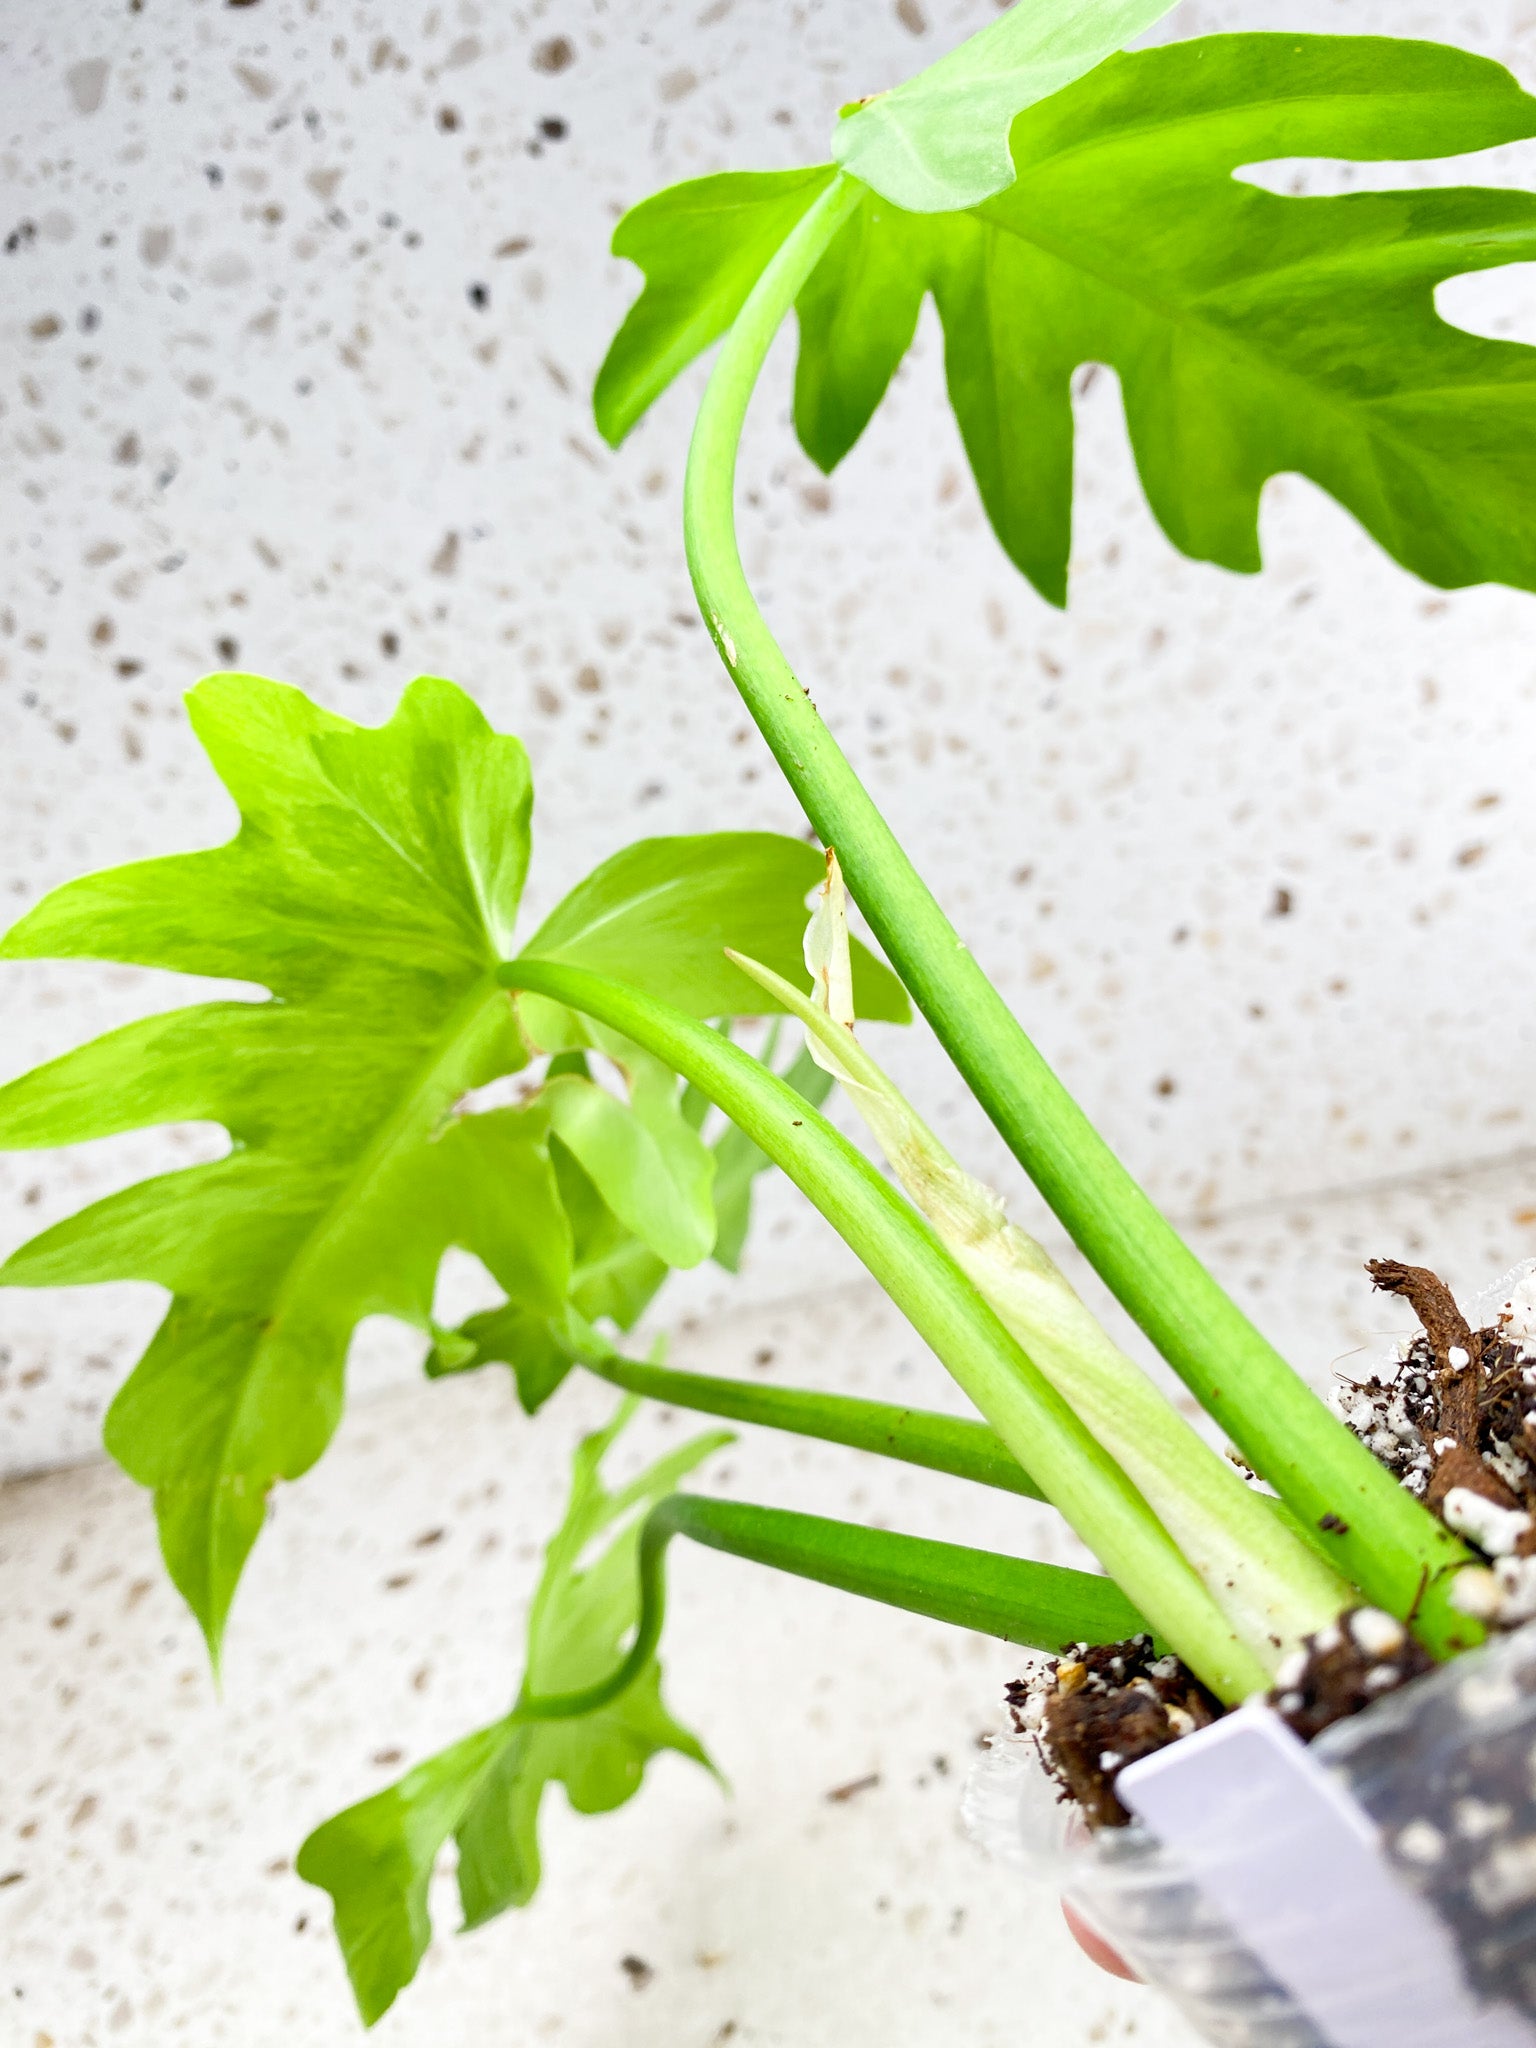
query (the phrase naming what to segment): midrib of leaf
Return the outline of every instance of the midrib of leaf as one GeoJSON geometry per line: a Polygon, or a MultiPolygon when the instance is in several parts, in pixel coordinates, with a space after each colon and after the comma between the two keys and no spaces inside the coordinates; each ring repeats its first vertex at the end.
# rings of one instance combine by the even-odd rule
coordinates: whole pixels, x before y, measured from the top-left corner
{"type": "Polygon", "coordinates": [[[458,932],[468,934],[475,954],[483,964],[494,965],[500,956],[488,937],[498,924],[485,897],[481,871],[461,842],[464,858],[463,871],[472,891],[479,914],[478,921],[465,917],[460,901],[444,881],[421,863],[371,815],[363,813],[353,801],[347,799],[347,808],[360,824],[377,838],[424,886],[431,895],[446,907],[450,921],[458,932]]]}
{"type": "MultiPolygon", "coordinates": [[[[556,951],[588,939],[611,923],[632,916],[658,900],[681,893],[687,895],[697,884],[697,876],[691,876],[686,879],[675,877],[659,882],[640,894],[626,897],[586,924],[555,941],[556,951]]],[[[522,957],[535,958],[544,956],[527,950],[522,957]]],[[[530,949],[540,943],[537,933],[529,943],[530,949]]]]}
{"type": "Polygon", "coordinates": [[[417,1083],[392,1114],[387,1116],[355,1167],[322,1214],[322,1221],[307,1235],[275,1298],[272,1319],[276,1323],[324,1249],[340,1213],[364,1202],[403,1134],[419,1122],[424,1104],[439,1090],[444,1069],[452,1063],[491,1002],[505,994],[489,975],[482,975],[450,1014],[417,1083]]]}
{"type": "Polygon", "coordinates": [[[416,1085],[381,1126],[346,1180],[338,1187],[297,1250],[270,1305],[267,1328],[257,1342],[221,1438],[220,1474],[229,1470],[229,1448],[241,1422],[272,1330],[281,1326],[285,1315],[303,1292],[307,1280],[329,1246],[340,1219],[367,1196],[405,1134],[420,1124],[425,1105],[440,1088],[442,1073],[459,1054],[492,1001],[506,999],[504,991],[488,976],[482,976],[453,1010],[416,1085]]]}
{"type": "MultiPolygon", "coordinates": [[[[1068,246],[1045,232],[1007,224],[972,213],[983,231],[1006,236],[1042,252],[1064,268],[1090,278],[1107,292],[1163,320],[1169,327],[1193,336],[1237,362],[1253,364],[1269,381],[1293,388],[1311,404],[1321,406],[1358,434],[1365,413],[1368,438],[1377,438],[1410,461],[1410,467],[1420,471],[1453,468],[1452,458],[1438,457],[1409,433],[1394,430],[1377,408],[1422,394],[1416,390],[1377,397],[1346,397],[1246,340],[1241,331],[1199,314],[1197,308],[1169,304],[1152,291],[1129,285],[1109,274],[1101,266],[1067,253],[1068,246]]],[[[994,300],[989,261],[987,288],[989,311],[994,300]]],[[[1434,317],[1451,332],[1456,331],[1435,312],[1434,317]]],[[[989,351],[994,362],[999,358],[996,347],[989,351]]]]}

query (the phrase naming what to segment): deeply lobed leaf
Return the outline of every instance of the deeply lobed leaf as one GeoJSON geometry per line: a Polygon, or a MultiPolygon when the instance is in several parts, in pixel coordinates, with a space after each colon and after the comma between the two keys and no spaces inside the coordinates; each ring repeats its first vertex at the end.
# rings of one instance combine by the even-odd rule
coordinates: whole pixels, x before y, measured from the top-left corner
{"type": "MultiPolygon", "coordinates": [[[[660,1664],[653,1655],[622,1694],[594,1712],[566,1720],[531,1720],[512,1713],[420,1764],[394,1785],[326,1821],[301,1846],[298,1874],[333,1894],[336,1929],[361,2014],[371,2025],[414,1975],[429,1942],[428,1888],[437,1856],[451,1834],[459,1845],[458,1884],[467,1929],[532,1898],[540,1878],[538,1818],[546,1788],[560,1782],[577,1812],[608,1812],[635,1795],[651,1757],[671,1749],[709,1767],[700,1742],[673,1718],[662,1701],[660,1664]]],[[[641,1599],[637,1552],[644,1512],[730,1438],[719,1432],[699,1437],[663,1458],[623,1489],[609,1491],[600,1464],[636,1404],[627,1401],[610,1427],[586,1439],[576,1454],[571,1495],[564,1522],[552,1540],[530,1614],[524,1694],[538,1697],[581,1690],[614,1672],[640,1619],[641,1599]],[[610,1540],[594,1560],[587,1555],[605,1535],[610,1540]]]]}
{"type": "Polygon", "coordinates": [[[127,1026],[0,1091],[0,1143],[56,1145],[154,1122],[199,1118],[223,1123],[233,1144],[226,1159],[130,1187],[43,1233],[8,1260],[3,1279],[24,1286],[129,1279],[156,1281],[174,1295],[165,1321],[107,1417],[107,1447],[133,1476],[154,1489],[167,1564],[215,1647],[273,1481],[297,1476],[319,1456],[339,1419],[346,1347],[356,1321],[373,1312],[424,1323],[442,1250],[456,1242],[478,1255],[508,1291],[555,1309],[565,1296],[571,1249],[540,1122],[513,1111],[450,1123],[451,1107],[468,1090],[526,1063],[513,1012],[492,977],[514,918],[527,861],[531,782],[521,744],[494,734],[463,693],[436,679],[413,684],[388,726],[361,732],[282,685],[230,676],[204,683],[188,700],[194,728],[242,811],[241,831],[228,846],[88,876],[49,896],[4,939],[6,958],[87,955],[262,982],[270,1001],[214,1004],[127,1026]],[[330,781],[316,742],[329,743],[331,764],[373,803],[394,784],[393,833],[330,781]],[[429,821],[438,841],[429,862],[419,845],[429,821]]]}
{"type": "MultiPolygon", "coordinates": [[[[1242,166],[1289,155],[1386,160],[1455,155],[1536,134],[1536,103],[1499,64],[1445,46],[1377,38],[1234,34],[1117,57],[1017,117],[1010,134],[1014,181],[975,207],[942,214],[908,212],[869,191],[802,292],[795,418],[806,452],[829,469],[856,443],[910,343],[923,297],[933,294],[945,332],[947,387],[985,506],[1003,547],[1046,598],[1064,603],[1071,538],[1073,372],[1085,361],[1110,364],[1121,378],[1128,429],[1148,501],[1171,540],[1188,554],[1242,572],[1259,568],[1258,510],[1267,478],[1299,471],[1336,497],[1399,562],[1445,588],[1489,579],[1536,589],[1536,520],[1526,483],[1536,452],[1536,349],[1467,335],[1438,318],[1434,287],[1454,275],[1536,257],[1536,195],[1469,188],[1302,198],[1271,195],[1233,176],[1242,166]]],[[[686,185],[648,201],[648,298],[656,322],[705,280],[684,281],[708,238],[667,244],[667,208],[697,208],[704,194],[686,185]]],[[[765,240],[771,208],[788,200],[765,185],[756,202],[765,240]]],[[[673,370],[683,332],[668,329],[673,370]]]]}
{"type": "MultiPolygon", "coordinates": [[[[779,1509],[673,1491],[677,1481],[728,1437],[713,1436],[685,1445],[615,1495],[603,1490],[597,1467],[633,1404],[628,1402],[613,1425],[581,1446],[568,1516],[551,1544],[530,1619],[528,1664],[519,1701],[509,1715],[419,1765],[395,1785],[327,1821],[302,1845],[298,1873],[333,1894],[337,1932],[361,2011],[371,2024],[413,1977],[431,1936],[428,1890],[437,1856],[451,1834],[459,1848],[458,1882],[466,1929],[532,1897],[540,1877],[537,1823],[546,1785],[558,1779],[578,1812],[607,1812],[634,1794],[650,1757],[669,1747],[707,1764],[703,1750],[662,1705],[656,1649],[665,1617],[665,1547],[679,1533],[701,1544],[873,1600],[1028,1646],[1055,1650],[1074,1640],[1112,1641],[1144,1629],[1143,1617],[1111,1581],[1098,1575],[779,1509]],[[577,1563],[603,1534],[630,1517],[593,1564],[577,1563]]],[[[816,1433],[851,1441],[846,1410],[870,1406],[834,1399],[844,1416],[816,1433]]],[[[773,1393],[743,1383],[737,1390],[748,1409],[769,1392],[762,1420],[773,1421],[773,1393]]]]}
{"type": "MultiPolygon", "coordinates": [[[[477,1254],[522,1313],[539,1323],[564,1317],[575,1276],[573,1235],[550,1132],[585,1113],[642,1139],[649,1200],[638,1202],[635,1159],[607,1144],[589,1155],[598,1207],[627,1213],[650,1257],[688,1264],[714,1242],[710,1155],[676,1105],[674,1080],[648,1063],[624,1102],[569,1074],[520,1109],[457,1115],[467,1093],[528,1063],[527,1037],[494,969],[510,954],[528,857],[532,792],[526,755],[448,681],[418,679],[382,728],[358,728],[275,682],[229,675],[204,682],[188,698],[193,726],[241,811],[241,829],[227,846],[107,871],[56,890],[0,941],[0,957],[96,957],[261,983],[267,1001],[214,1003],[131,1024],[0,1089],[0,1145],[61,1145],[160,1122],[207,1119],[230,1132],[227,1158],[129,1187],[41,1234],[0,1268],[0,1281],[34,1286],[128,1279],[156,1282],[173,1294],[165,1320],[107,1416],[107,1448],[154,1495],[167,1564],[217,1652],[236,1584],[276,1480],[296,1478],[320,1456],[340,1417],[347,1346],[360,1319],[379,1312],[427,1329],[438,1266],[450,1244],[477,1254]]],[[[786,959],[821,861],[811,847],[764,833],[645,841],[605,864],[550,915],[538,938],[566,960],[617,963],[682,1006],[728,1007],[751,986],[724,961],[717,931],[726,915],[786,959]]],[[[890,1015],[906,1006],[890,972],[869,959],[870,984],[890,1015]]]]}
{"type": "Polygon", "coordinates": [[[620,221],[613,238],[613,253],[634,261],[648,277],[648,289],[630,311],[599,372],[594,399],[597,426],[609,444],[617,446],[682,369],[730,327],[762,269],[787,234],[835,174],[832,165],[809,170],[767,174],[726,173],[676,186],[631,209],[620,221]]]}
{"type": "MultiPolygon", "coordinates": [[[[668,1264],[614,1212],[578,1159],[556,1136],[550,1148],[557,1182],[573,1235],[573,1259],[566,1306],[553,1317],[516,1300],[472,1314],[454,1329],[438,1331],[425,1368],[431,1378],[499,1362],[512,1368],[521,1407],[531,1415],[545,1403],[576,1363],[603,1363],[611,1348],[591,1327],[602,1319],[628,1332],[655,1296],[670,1270],[668,1264]]],[[[754,1180],[772,1164],[764,1152],[729,1122],[712,1144],[715,1235],[710,1256],[728,1271],[737,1271],[749,1228],[754,1180]]],[[[832,1081],[802,1048],[783,1076],[814,1108],[826,1099],[832,1081]]]]}

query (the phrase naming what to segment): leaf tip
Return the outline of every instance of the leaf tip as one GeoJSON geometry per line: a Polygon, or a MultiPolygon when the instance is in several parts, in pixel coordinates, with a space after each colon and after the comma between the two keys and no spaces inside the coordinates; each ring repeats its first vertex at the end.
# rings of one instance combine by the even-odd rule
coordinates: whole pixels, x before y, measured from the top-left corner
{"type": "Polygon", "coordinates": [[[604,443],[612,450],[617,452],[636,423],[636,417],[626,415],[626,410],[609,392],[607,379],[609,363],[612,359],[611,350],[594,383],[592,399],[592,413],[595,426],[604,443]]]}

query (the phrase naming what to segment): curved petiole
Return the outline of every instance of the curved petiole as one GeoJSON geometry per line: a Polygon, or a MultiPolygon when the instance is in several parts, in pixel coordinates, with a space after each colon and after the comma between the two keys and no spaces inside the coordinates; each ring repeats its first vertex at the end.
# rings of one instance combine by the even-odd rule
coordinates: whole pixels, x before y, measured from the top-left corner
{"type": "Polygon", "coordinates": [[[1449,1604],[1450,1576],[1469,1554],[1329,1412],[1212,1277],[1127,1171],[1040,1054],[945,915],[821,718],[769,630],[744,574],[735,530],[734,489],[738,448],[747,410],[770,345],[812,271],[861,200],[863,187],[840,174],[803,214],[763,271],[723,342],[694,426],[684,487],[685,546],[699,607],[732,680],[824,845],[837,848],[852,894],[896,970],[979,1103],[1090,1263],[1254,1470],[1273,1485],[1305,1527],[1325,1530],[1336,1568],[1441,1653],[1467,1647],[1481,1631],[1449,1604]]]}
{"type": "Polygon", "coordinates": [[[566,1695],[521,1696],[512,1714],[522,1720],[576,1719],[605,1707],[639,1677],[657,1652],[665,1617],[665,1553],[674,1535],[828,1586],[1027,1647],[1055,1652],[1075,1642],[1110,1643],[1144,1632],[1148,1624],[1112,1581],[1099,1575],[787,1510],[676,1492],[657,1504],[645,1520],[639,1548],[642,1607],[636,1639],[616,1670],[601,1682],[566,1695]]]}

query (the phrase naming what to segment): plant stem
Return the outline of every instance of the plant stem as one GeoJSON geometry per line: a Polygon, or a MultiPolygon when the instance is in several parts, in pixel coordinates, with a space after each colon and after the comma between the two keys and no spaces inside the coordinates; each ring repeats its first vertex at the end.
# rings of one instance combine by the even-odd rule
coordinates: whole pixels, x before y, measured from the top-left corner
{"type": "Polygon", "coordinates": [[[1440,1654],[1468,1646],[1481,1632],[1450,1605],[1448,1576],[1469,1554],[1336,1420],[1222,1290],[1126,1170],[1045,1062],[945,916],[821,719],[770,632],[745,579],[735,532],[734,483],[740,437],[750,399],[773,337],[823,253],[859,204],[863,188],[842,175],[813,203],[769,263],[725,339],[695,421],[684,491],[685,544],[699,607],[727,670],[816,831],[839,855],[850,889],[890,960],[982,1107],[1082,1252],[1250,1465],[1272,1484],[1304,1524],[1328,1527],[1335,1564],[1374,1600],[1404,1619],[1440,1654]]]}
{"type": "MultiPolygon", "coordinates": [[[[839,986],[837,1017],[767,968],[727,947],[727,955],[802,1022],[810,1049],[837,1079],[879,1144],[902,1187],[1003,1323],[1135,1485],[1243,1639],[1270,1647],[1272,1668],[1356,1601],[1353,1589],[1314,1548],[1274,1516],[1271,1507],[1197,1431],[1139,1366],[1119,1349],[1041,1246],[1008,1220],[1001,1197],[965,1172],[879,1066],[854,1033],[846,963],[846,927],[838,879],[834,911],[824,898],[826,958],[818,950],[818,992],[839,986]]],[[[837,874],[835,855],[829,862],[829,889],[837,874]]]]}
{"type": "Polygon", "coordinates": [[[608,1678],[569,1694],[521,1696],[508,1721],[574,1719],[600,1710],[635,1682],[657,1651],[665,1619],[665,1553],[672,1536],[682,1534],[700,1544],[896,1607],[1032,1648],[1056,1652],[1074,1642],[1119,1641],[1146,1631],[1146,1622],[1112,1581],[1098,1575],[786,1510],[677,1492],[658,1503],[648,1516],[640,1540],[641,1619],[634,1644],[608,1678]]]}
{"type": "Polygon", "coordinates": [[[613,1385],[652,1400],[865,1451],[1037,1500],[1044,1496],[992,1429],[980,1421],[819,1391],[769,1387],[636,1361],[613,1352],[583,1359],[583,1368],[613,1385]]]}
{"type": "Polygon", "coordinates": [[[546,996],[624,1034],[696,1085],[801,1188],[859,1257],[1005,1442],[1139,1610],[1220,1698],[1238,1700],[1268,1683],[1264,1663],[1239,1639],[1139,1493],[1028,1358],[914,1210],[850,1142],[788,1085],[710,1027],[628,986],[579,968],[519,958],[498,970],[506,985],[546,996]]]}

